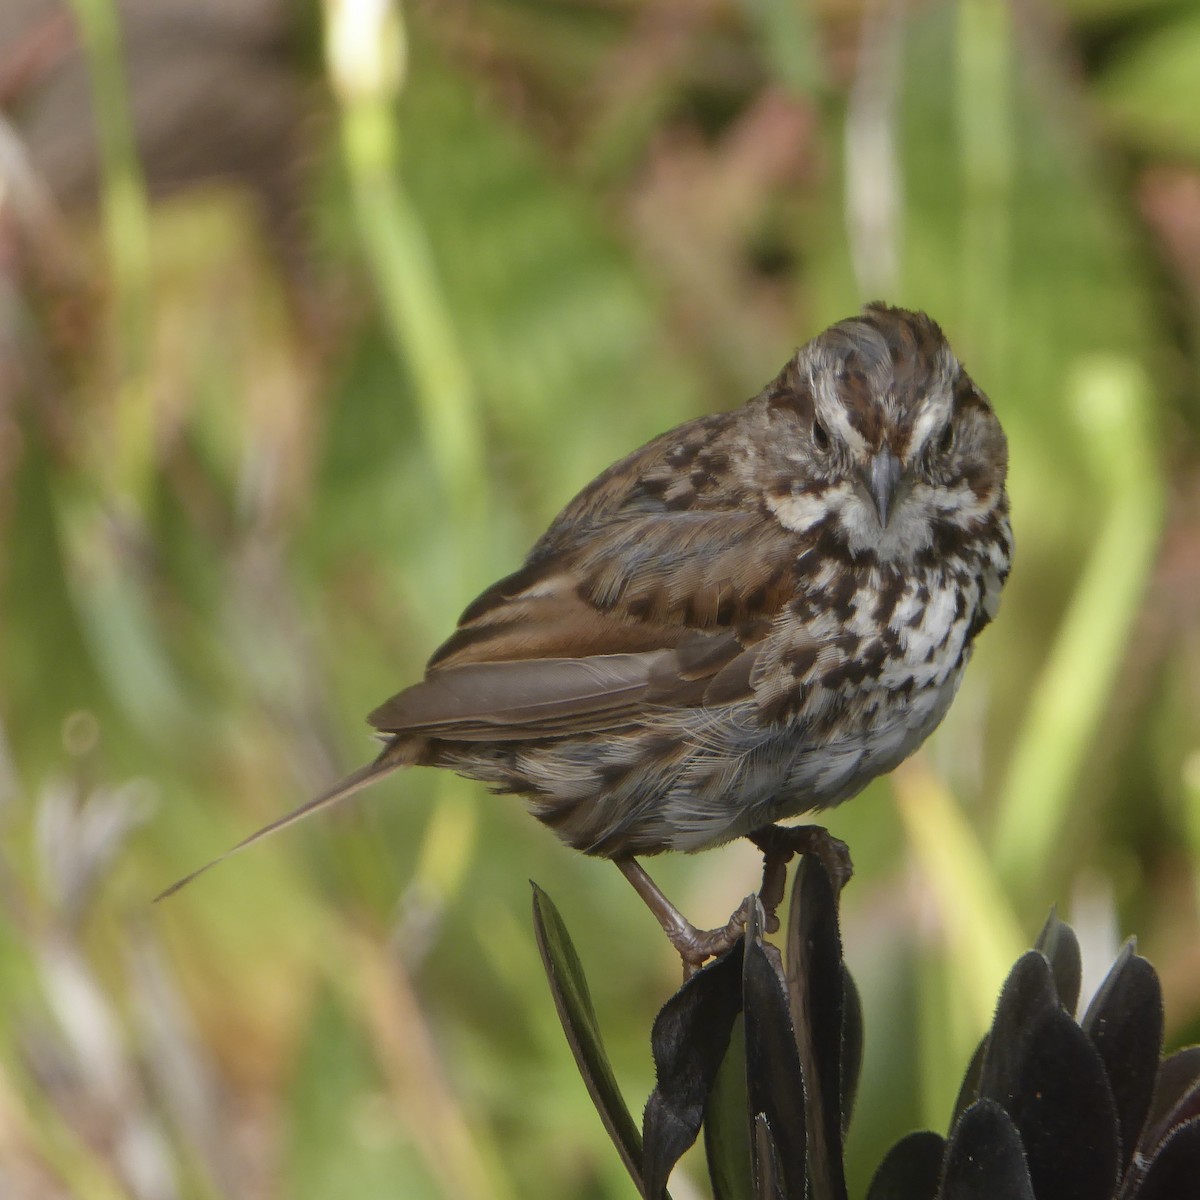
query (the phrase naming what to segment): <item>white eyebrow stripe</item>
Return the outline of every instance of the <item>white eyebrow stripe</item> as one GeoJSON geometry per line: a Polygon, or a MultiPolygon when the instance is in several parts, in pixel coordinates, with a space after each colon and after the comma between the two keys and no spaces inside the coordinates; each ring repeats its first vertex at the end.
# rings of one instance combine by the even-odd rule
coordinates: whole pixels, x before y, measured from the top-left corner
{"type": "Polygon", "coordinates": [[[811,364],[807,373],[819,419],[833,430],[854,453],[863,454],[867,449],[866,441],[850,422],[845,408],[838,393],[837,381],[829,371],[818,372],[811,364]]]}
{"type": "Polygon", "coordinates": [[[953,392],[948,382],[926,394],[919,413],[913,424],[908,449],[908,457],[910,461],[916,458],[933,435],[941,431],[950,419],[953,411],[953,392]]]}
{"type": "Polygon", "coordinates": [[[933,433],[943,427],[949,412],[941,406],[925,406],[913,425],[908,451],[909,459],[917,457],[933,433]]]}

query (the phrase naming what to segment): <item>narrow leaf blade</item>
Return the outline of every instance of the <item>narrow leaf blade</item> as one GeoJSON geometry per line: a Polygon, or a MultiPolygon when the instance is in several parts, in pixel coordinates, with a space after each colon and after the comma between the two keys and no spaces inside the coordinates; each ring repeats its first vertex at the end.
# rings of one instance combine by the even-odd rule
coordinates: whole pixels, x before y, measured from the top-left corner
{"type": "Polygon", "coordinates": [[[603,1044],[590,994],[579,958],[557,908],[543,890],[533,883],[533,915],[536,938],[561,1024],[581,1075],[603,1123],[632,1179],[645,1194],[642,1172],[642,1144],[637,1126],[622,1096],[603,1044]]]}
{"type": "Polygon", "coordinates": [[[863,1015],[861,998],[855,982],[844,961],[841,965],[843,1002],[842,1015],[841,1062],[840,1080],[841,1088],[840,1106],[842,1135],[844,1140],[852,1117],[862,1065],[863,1047],[863,1015]]]}
{"type": "Polygon", "coordinates": [[[744,1018],[740,1015],[735,1021],[729,1045],[706,1104],[703,1127],[706,1155],[714,1200],[755,1200],[753,1180],[751,1129],[747,1088],[744,1018]]]}
{"type": "Polygon", "coordinates": [[[802,1200],[806,1193],[806,1134],[805,1085],[786,995],[779,975],[759,940],[747,944],[744,971],[744,998],[747,1076],[750,1105],[754,1118],[765,1117],[776,1151],[778,1168],[777,1182],[787,1200],[802,1200]]]}
{"type": "Polygon", "coordinates": [[[824,865],[817,856],[805,854],[797,868],[790,901],[787,947],[788,990],[807,1099],[808,1167],[815,1194],[835,1200],[846,1200],[842,1137],[844,1119],[842,1054],[844,1011],[842,952],[835,891],[824,865]]]}

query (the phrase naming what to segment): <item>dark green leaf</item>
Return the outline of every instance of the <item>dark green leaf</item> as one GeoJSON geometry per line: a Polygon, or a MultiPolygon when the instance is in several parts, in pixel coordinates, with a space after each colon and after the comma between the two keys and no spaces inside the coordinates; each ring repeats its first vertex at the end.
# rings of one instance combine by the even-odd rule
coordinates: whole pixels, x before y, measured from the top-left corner
{"type": "Polygon", "coordinates": [[[630,1175],[643,1193],[641,1140],[635,1122],[624,1101],[603,1044],[591,998],[579,958],[559,913],[549,896],[536,885],[532,884],[535,933],[560,1021],[592,1100],[630,1175]]]}
{"type": "Polygon", "coordinates": [[[997,1100],[1007,1107],[1007,1098],[1016,1093],[1019,1075],[1027,1059],[1027,1042],[1043,1015],[1052,1011],[1060,1011],[1049,962],[1039,952],[1030,950],[1017,960],[1004,985],[987,1043],[980,1074],[979,1096],[997,1100]]]}
{"type": "Polygon", "coordinates": [[[1077,938],[1070,926],[1058,918],[1056,911],[1052,908],[1035,944],[1035,949],[1042,953],[1050,964],[1053,977],[1060,1003],[1067,1012],[1074,1015],[1077,1007],[1081,982],[1081,954],[1077,938]]]}
{"type": "Polygon", "coordinates": [[[681,1155],[692,1145],[699,1131],[708,1099],[728,1046],[733,1025],[741,1007],[742,941],[699,971],[670,998],[656,1017],[651,1038],[657,1084],[647,1103],[643,1123],[645,1149],[643,1159],[644,1194],[649,1198],[661,1195],[671,1171],[681,1155]]]}
{"type": "Polygon", "coordinates": [[[939,1134],[928,1131],[910,1133],[894,1145],[885,1156],[874,1176],[867,1194],[867,1200],[935,1200],[946,1142],[939,1134]]]}
{"type": "MultiPolygon", "coordinates": [[[[776,1150],[776,1187],[787,1200],[802,1200],[807,1191],[805,1085],[785,987],[779,971],[769,958],[755,920],[748,924],[744,971],[744,1010],[748,1093],[751,1112],[756,1120],[764,1116],[776,1150]]],[[[764,1189],[760,1175],[759,1192],[764,1189]]]]}
{"type": "Polygon", "coordinates": [[[729,1045],[705,1107],[703,1127],[707,1161],[714,1200],[755,1200],[751,1160],[750,1124],[747,1089],[744,1021],[740,1013],[732,1029],[729,1045]]]}
{"type": "Polygon", "coordinates": [[[978,1044],[965,1073],[953,1110],[950,1124],[952,1128],[964,1111],[972,1105],[979,1097],[979,1090],[988,1043],[988,1039],[986,1035],[978,1044]]]}
{"type": "Polygon", "coordinates": [[[834,1200],[845,1200],[846,1192],[843,1165],[842,1049],[844,1012],[842,950],[838,922],[836,894],[823,863],[814,855],[803,855],[798,865],[791,895],[787,942],[787,968],[792,1014],[807,1096],[808,1160],[814,1194],[834,1200]]]}
{"type": "Polygon", "coordinates": [[[1200,1117],[1176,1129],[1156,1152],[1136,1192],[1137,1200],[1200,1200],[1200,1117]]]}
{"type": "MultiPolygon", "coordinates": [[[[985,1099],[970,1106],[956,1124],[946,1150],[945,1172],[937,1200],[1034,1200],[1035,1195],[1018,1132],[1012,1120],[999,1104],[985,1099]]],[[[1040,1191],[1036,1194],[1041,1200],[1076,1194],[1072,1192],[1040,1191]]]]}
{"type": "Polygon", "coordinates": [[[1010,1079],[1012,1090],[1006,1094],[986,1093],[1005,1108],[1019,1131],[1035,1195],[1046,1200],[1067,1196],[1073,1200],[1110,1200],[1118,1178],[1118,1129],[1115,1103],[1100,1056],[1080,1026],[1057,1005],[1037,1019],[1029,1036],[1022,1040],[1023,1057],[1010,1079]]]}
{"type": "Polygon", "coordinates": [[[853,1111],[862,1064],[863,1040],[863,1014],[859,992],[846,964],[842,961],[841,966],[843,1000],[840,1079],[841,1087],[841,1124],[843,1139],[848,1130],[853,1111]]]}
{"type": "Polygon", "coordinates": [[[1175,1127],[1200,1116],[1200,1046],[1193,1046],[1180,1051],[1165,1060],[1159,1069],[1152,1101],[1140,1145],[1141,1150],[1145,1155],[1166,1138],[1175,1127]]]}
{"type": "Polygon", "coordinates": [[[792,1200],[783,1189],[779,1152],[766,1116],[760,1113],[754,1121],[755,1177],[756,1195],[759,1200],[792,1200]]]}
{"type": "Polygon", "coordinates": [[[1127,943],[1095,995],[1081,1024],[1103,1061],[1116,1105],[1121,1138],[1122,1172],[1127,1169],[1137,1147],[1152,1100],[1162,1046],[1164,1018],[1161,985],[1150,963],[1135,954],[1133,941],[1127,943]]]}

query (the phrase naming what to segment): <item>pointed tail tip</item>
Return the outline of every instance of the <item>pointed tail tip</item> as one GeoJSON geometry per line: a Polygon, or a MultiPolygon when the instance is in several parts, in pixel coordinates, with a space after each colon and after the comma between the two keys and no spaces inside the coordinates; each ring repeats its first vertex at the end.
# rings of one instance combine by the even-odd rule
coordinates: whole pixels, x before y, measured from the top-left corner
{"type": "Polygon", "coordinates": [[[156,894],[150,901],[151,905],[156,905],[173,895],[183,887],[190,881],[191,875],[176,881],[156,894]]]}
{"type": "Polygon", "coordinates": [[[352,772],[324,792],[259,829],[225,852],[169,885],[154,897],[151,903],[156,904],[171,897],[199,877],[231,856],[259,841],[303,819],[319,809],[339,802],[376,780],[406,764],[402,761],[390,761],[385,752],[378,759],[352,772]]]}
{"type": "Polygon", "coordinates": [[[215,865],[217,860],[210,862],[177,880],[154,896],[151,901],[151,905],[156,905],[174,895],[210,868],[215,865]]]}
{"type": "Polygon", "coordinates": [[[239,850],[251,840],[257,840],[258,834],[235,846],[172,883],[153,897],[151,904],[155,905],[173,896],[196,879],[221,863],[239,850]]]}

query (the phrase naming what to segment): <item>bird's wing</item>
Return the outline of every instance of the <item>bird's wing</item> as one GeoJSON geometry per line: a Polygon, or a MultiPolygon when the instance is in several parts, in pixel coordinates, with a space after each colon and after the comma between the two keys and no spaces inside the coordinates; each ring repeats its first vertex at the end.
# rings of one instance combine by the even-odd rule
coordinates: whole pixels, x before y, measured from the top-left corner
{"type": "Polygon", "coordinates": [[[424,681],[392,698],[370,716],[379,731],[471,740],[523,739],[620,726],[655,704],[673,707],[729,703],[752,695],[753,662],[793,591],[794,538],[781,536],[759,514],[738,512],[642,517],[598,532],[578,552],[532,564],[492,588],[466,611],[457,631],[434,657],[424,681]]]}
{"type": "Polygon", "coordinates": [[[635,529],[592,543],[572,561],[555,560],[519,573],[493,588],[466,612],[458,630],[435,656],[424,680],[386,702],[368,718],[378,731],[470,740],[519,740],[621,726],[653,706],[684,707],[726,704],[754,696],[763,673],[755,668],[794,591],[795,538],[776,537],[761,517],[710,513],[707,520],[666,532],[663,521],[632,521],[635,529]]]}
{"type": "Polygon", "coordinates": [[[425,680],[387,701],[368,718],[380,732],[480,741],[520,740],[616,727],[636,720],[653,706],[679,707],[730,703],[754,695],[761,648],[796,592],[796,565],[805,539],[782,526],[764,506],[761,488],[749,488],[738,476],[736,415],[718,415],[689,423],[658,438],[599,476],[559,516],[518,571],[489,588],[464,612],[457,630],[431,659],[425,680]]]}
{"type": "Polygon", "coordinates": [[[620,727],[657,705],[674,707],[727,702],[749,693],[750,663],[757,650],[744,647],[732,632],[719,635],[697,635],[674,648],[640,652],[469,663],[432,670],[425,680],[396,695],[369,716],[370,723],[381,732],[468,741],[522,740],[620,727]]]}

